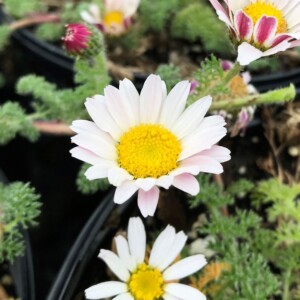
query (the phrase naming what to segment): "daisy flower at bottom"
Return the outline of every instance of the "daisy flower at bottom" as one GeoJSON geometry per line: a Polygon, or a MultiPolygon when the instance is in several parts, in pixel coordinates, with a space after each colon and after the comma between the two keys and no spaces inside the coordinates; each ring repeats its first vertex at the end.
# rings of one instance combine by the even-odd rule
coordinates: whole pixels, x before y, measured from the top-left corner
{"type": "Polygon", "coordinates": [[[188,237],[181,231],[176,233],[174,227],[169,225],[160,234],[157,238],[154,243],[148,260],[145,256],[146,252],[146,234],[144,226],[140,218],[136,217],[129,220],[128,231],[128,242],[122,235],[115,238],[117,254],[107,250],[101,250],[99,256],[107,265],[111,270],[121,281],[108,281],[93,286],[84,291],[87,299],[105,299],[114,296],[113,300],[157,300],[161,299],[168,300],[205,300],[206,298],[199,290],[184,284],[178,283],[179,280],[192,274],[200,270],[207,262],[203,255],[194,255],[181,260],[172,264],[183,248],[188,237]]]}

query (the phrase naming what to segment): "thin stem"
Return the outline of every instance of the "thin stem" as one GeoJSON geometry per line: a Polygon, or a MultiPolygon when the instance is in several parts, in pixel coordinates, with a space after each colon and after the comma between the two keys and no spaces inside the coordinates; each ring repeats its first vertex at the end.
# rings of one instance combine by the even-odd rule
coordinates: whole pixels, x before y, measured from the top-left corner
{"type": "Polygon", "coordinates": [[[16,21],[12,22],[9,26],[11,29],[13,31],[26,27],[38,24],[45,23],[56,22],[60,21],[60,16],[56,14],[37,14],[30,17],[16,21]]]}
{"type": "Polygon", "coordinates": [[[226,85],[236,76],[240,74],[241,70],[241,65],[237,62],[235,62],[234,66],[228,71],[224,79],[223,80],[224,85],[226,85]]]}
{"type": "Polygon", "coordinates": [[[245,106],[254,105],[266,104],[279,103],[290,101],[294,99],[296,94],[295,88],[292,84],[289,87],[280,89],[262,94],[251,95],[241,98],[226,100],[218,101],[213,103],[210,108],[211,111],[220,110],[232,111],[237,110],[245,106]]]}
{"type": "Polygon", "coordinates": [[[281,299],[285,300],[289,300],[291,299],[290,296],[290,287],[291,273],[292,273],[290,269],[289,269],[284,273],[283,284],[283,298],[281,299]]]}

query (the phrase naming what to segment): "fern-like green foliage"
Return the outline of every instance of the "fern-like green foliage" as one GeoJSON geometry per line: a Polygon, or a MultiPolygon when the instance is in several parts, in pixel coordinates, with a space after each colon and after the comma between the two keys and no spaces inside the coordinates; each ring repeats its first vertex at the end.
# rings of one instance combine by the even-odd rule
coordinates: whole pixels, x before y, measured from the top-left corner
{"type": "Polygon", "coordinates": [[[84,103],[87,97],[90,97],[96,94],[103,94],[104,87],[108,85],[110,81],[107,71],[105,58],[101,52],[98,56],[88,60],[76,60],[74,68],[75,68],[75,82],[79,85],[74,89],[58,89],[56,85],[48,82],[43,77],[32,75],[28,75],[20,79],[17,85],[17,92],[22,95],[33,95],[34,99],[32,105],[37,113],[43,115],[44,119],[60,120],[69,123],[75,119],[82,118],[86,118],[86,111],[84,108],[84,103]]]}
{"type": "Polygon", "coordinates": [[[26,229],[29,227],[37,225],[36,219],[40,213],[40,207],[41,205],[39,201],[40,197],[30,185],[19,182],[16,182],[9,185],[0,184],[0,262],[6,259],[12,261],[17,256],[22,255],[24,248],[24,243],[20,229],[26,229]]]}
{"type": "Polygon", "coordinates": [[[169,18],[173,13],[177,11],[181,0],[170,0],[166,1],[156,0],[142,0],[140,5],[139,14],[139,18],[143,24],[144,28],[151,29],[157,31],[164,30],[167,22],[169,18]]]}
{"type": "Polygon", "coordinates": [[[197,180],[200,182],[201,192],[197,195],[189,198],[189,202],[191,209],[200,206],[198,205],[203,205],[207,206],[209,210],[214,210],[223,206],[233,204],[235,198],[231,194],[223,192],[221,187],[212,181],[212,177],[207,174],[201,174],[197,176],[197,180]]]}
{"type": "Polygon", "coordinates": [[[38,38],[43,40],[52,41],[56,41],[64,35],[65,29],[64,25],[60,23],[44,23],[46,24],[41,24],[41,25],[37,27],[37,29],[35,33],[38,38]]]}
{"type": "Polygon", "coordinates": [[[261,206],[263,204],[273,204],[268,210],[268,217],[270,221],[274,222],[277,218],[282,217],[286,219],[292,219],[300,224],[300,206],[296,198],[300,196],[300,184],[294,184],[290,186],[279,182],[277,179],[269,179],[271,180],[261,181],[255,190],[252,195],[253,200],[257,206],[261,206]]]}
{"type": "Polygon", "coordinates": [[[215,13],[211,7],[208,3],[204,3],[198,2],[187,6],[178,12],[177,12],[175,17],[172,23],[172,34],[174,37],[183,38],[193,42],[197,40],[201,40],[205,51],[210,52],[216,52],[221,53],[224,55],[229,54],[231,49],[231,45],[228,37],[226,33],[227,30],[223,23],[219,21],[215,13]]]}
{"type": "Polygon", "coordinates": [[[78,189],[78,190],[84,194],[94,194],[99,191],[103,191],[109,189],[110,185],[107,179],[102,179],[92,180],[92,181],[87,179],[85,175],[86,170],[91,166],[87,164],[83,164],[80,170],[76,181],[78,189]]]}
{"type": "Polygon", "coordinates": [[[45,10],[45,5],[44,7],[43,1],[37,0],[21,0],[23,1],[17,0],[4,0],[5,10],[12,16],[18,18],[22,17],[30,13],[41,11],[45,10]]]}
{"type": "Polygon", "coordinates": [[[0,144],[5,144],[15,137],[18,134],[29,139],[30,141],[34,141],[38,138],[38,134],[37,130],[33,126],[31,120],[26,116],[25,112],[18,103],[7,102],[0,107],[0,144]]]}
{"type": "Polygon", "coordinates": [[[156,71],[156,75],[160,75],[161,79],[165,81],[167,88],[168,91],[172,89],[181,79],[180,73],[180,69],[173,65],[164,64],[160,65],[156,71]]]}
{"type": "Polygon", "coordinates": [[[193,77],[197,80],[198,84],[193,94],[188,98],[188,104],[192,104],[192,103],[200,98],[210,94],[212,97],[220,95],[220,94],[225,95],[229,92],[225,82],[224,82],[226,74],[222,68],[220,60],[213,55],[211,57],[206,59],[201,63],[201,67],[194,73],[193,77]]]}
{"type": "Polygon", "coordinates": [[[9,26],[7,25],[1,25],[0,28],[0,51],[2,51],[4,49],[8,42],[11,32],[11,30],[9,26]]]}

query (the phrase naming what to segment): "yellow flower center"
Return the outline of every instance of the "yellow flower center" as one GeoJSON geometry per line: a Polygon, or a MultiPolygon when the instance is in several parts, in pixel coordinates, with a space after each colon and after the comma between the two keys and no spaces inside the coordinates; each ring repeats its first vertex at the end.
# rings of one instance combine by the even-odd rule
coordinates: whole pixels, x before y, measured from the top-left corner
{"type": "Polygon", "coordinates": [[[171,171],[177,167],[177,162],[181,149],[181,144],[175,135],[165,128],[160,125],[142,124],[132,128],[127,132],[123,134],[117,147],[119,165],[126,170],[133,176],[136,178],[145,178],[149,177],[158,178],[161,176],[166,175],[171,171]]]}
{"type": "Polygon", "coordinates": [[[135,300],[155,300],[159,299],[163,294],[163,278],[161,272],[157,269],[153,269],[144,263],[139,265],[137,269],[131,276],[128,283],[130,292],[135,300]]]}
{"type": "Polygon", "coordinates": [[[276,18],[278,22],[277,33],[283,33],[287,32],[288,25],[283,15],[282,11],[277,8],[271,3],[267,3],[263,1],[258,0],[258,1],[247,6],[242,10],[248,15],[248,16],[252,18],[254,25],[255,25],[258,20],[264,15],[271,17],[275,17],[276,18]]]}
{"type": "Polygon", "coordinates": [[[122,26],[123,25],[124,17],[123,13],[118,11],[114,11],[106,13],[103,19],[103,22],[106,27],[118,26],[122,26]]]}

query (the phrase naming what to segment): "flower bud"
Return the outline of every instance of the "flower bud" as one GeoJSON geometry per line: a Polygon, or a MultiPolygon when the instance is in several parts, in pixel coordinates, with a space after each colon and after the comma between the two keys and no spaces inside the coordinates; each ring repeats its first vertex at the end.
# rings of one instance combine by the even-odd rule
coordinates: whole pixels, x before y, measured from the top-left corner
{"type": "Polygon", "coordinates": [[[81,58],[89,58],[97,55],[103,48],[103,39],[101,34],[97,28],[92,25],[76,24],[67,24],[66,27],[66,35],[62,39],[64,42],[64,46],[66,50],[69,55],[81,58]]]}

